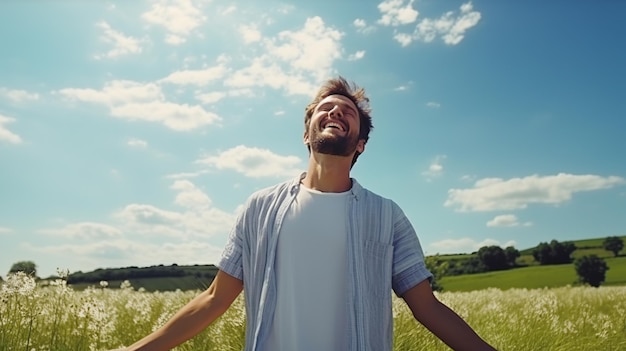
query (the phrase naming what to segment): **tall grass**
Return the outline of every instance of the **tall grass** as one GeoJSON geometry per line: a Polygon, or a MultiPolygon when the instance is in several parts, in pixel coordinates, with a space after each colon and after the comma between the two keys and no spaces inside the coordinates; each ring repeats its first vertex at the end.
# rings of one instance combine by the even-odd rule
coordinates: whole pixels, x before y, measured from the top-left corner
{"type": "MultiPolygon", "coordinates": [[[[160,292],[150,293],[134,289],[127,283],[122,284],[121,289],[109,289],[104,282],[101,288],[92,288],[79,292],[67,287],[63,280],[59,280],[47,287],[37,287],[33,279],[19,273],[9,277],[0,290],[0,350],[102,350],[118,348],[130,344],[160,326],[198,292],[160,292]]],[[[448,292],[437,294],[441,300],[456,311],[486,340],[501,350],[626,350],[626,287],[564,287],[549,289],[511,289],[507,290],[491,289],[468,292],[448,292]]],[[[195,338],[177,348],[177,350],[205,350],[238,351],[243,350],[245,325],[243,303],[240,297],[223,316],[195,338]]],[[[408,309],[399,298],[394,303],[394,319],[395,325],[394,350],[449,350],[446,346],[413,319],[408,309]]]]}

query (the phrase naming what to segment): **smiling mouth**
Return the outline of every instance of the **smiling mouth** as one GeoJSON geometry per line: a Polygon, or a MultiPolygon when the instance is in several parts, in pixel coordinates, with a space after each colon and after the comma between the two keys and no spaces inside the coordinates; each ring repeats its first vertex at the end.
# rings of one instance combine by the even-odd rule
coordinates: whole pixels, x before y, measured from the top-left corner
{"type": "Polygon", "coordinates": [[[342,125],[340,123],[334,122],[330,121],[332,122],[328,122],[323,125],[323,129],[329,129],[327,128],[335,129],[341,131],[346,131],[346,128],[342,125]]]}

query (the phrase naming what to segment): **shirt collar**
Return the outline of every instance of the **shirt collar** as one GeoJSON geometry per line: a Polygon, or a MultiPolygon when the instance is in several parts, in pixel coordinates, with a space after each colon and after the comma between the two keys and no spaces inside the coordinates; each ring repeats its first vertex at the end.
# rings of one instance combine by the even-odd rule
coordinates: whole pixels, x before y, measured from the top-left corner
{"type": "MultiPolygon", "coordinates": [[[[295,195],[296,194],[302,181],[306,177],[306,172],[302,172],[301,174],[293,179],[291,183],[290,190],[290,194],[295,195]]],[[[352,186],[350,190],[353,197],[357,200],[361,194],[363,189],[361,185],[354,178],[350,178],[352,182],[352,186]]]]}

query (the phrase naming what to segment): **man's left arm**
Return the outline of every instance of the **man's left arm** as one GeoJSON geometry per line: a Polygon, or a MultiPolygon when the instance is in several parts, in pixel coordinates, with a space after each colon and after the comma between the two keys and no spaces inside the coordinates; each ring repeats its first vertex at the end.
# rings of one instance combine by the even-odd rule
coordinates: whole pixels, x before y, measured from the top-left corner
{"type": "Polygon", "coordinates": [[[441,340],[454,350],[460,351],[464,350],[481,351],[495,351],[495,349],[480,338],[468,324],[457,314],[436,298],[433,293],[430,284],[428,280],[424,280],[405,292],[402,296],[416,319],[441,340]]]}

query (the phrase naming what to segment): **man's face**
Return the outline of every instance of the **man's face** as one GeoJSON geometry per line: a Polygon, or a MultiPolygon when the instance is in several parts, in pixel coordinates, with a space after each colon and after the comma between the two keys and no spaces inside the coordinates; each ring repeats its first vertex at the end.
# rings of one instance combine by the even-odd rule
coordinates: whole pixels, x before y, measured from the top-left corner
{"type": "Polygon", "coordinates": [[[304,139],[305,144],[309,144],[312,151],[317,153],[341,156],[351,156],[357,151],[362,154],[364,147],[364,140],[359,140],[360,122],[357,108],[351,100],[341,95],[330,95],[318,103],[313,112],[308,130],[305,132],[304,139]]]}

